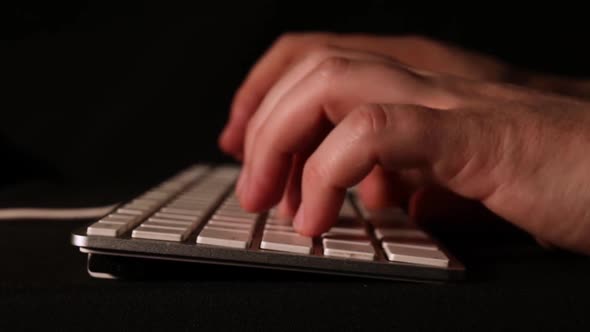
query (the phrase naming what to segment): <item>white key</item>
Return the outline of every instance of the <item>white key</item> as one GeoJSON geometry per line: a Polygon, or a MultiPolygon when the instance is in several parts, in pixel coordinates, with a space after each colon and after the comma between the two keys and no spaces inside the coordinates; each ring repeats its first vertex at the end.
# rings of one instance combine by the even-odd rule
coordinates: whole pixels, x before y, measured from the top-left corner
{"type": "Polygon", "coordinates": [[[432,250],[439,250],[438,246],[435,243],[428,240],[412,239],[400,239],[386,238],[386,242],[397,246],[417,249],[432,250]]]}
{"type": "Polygon", "coordinates": [[[328,233],[337,234],[344,234],[361,236],[366,235],[366,230],[362,227],[355,228],[347,227],[343,227],[333,226],[328,232],[328,233]]]}
{"type": "Polygon", "coordinates": [[[362,244],[371,245],[371,241],[369,237],[365,235],[360,236],[358,235],[352,235],[348,234],[336,233],[326,232],[328,233],[323,233],[322,236],[323,240],[326,239],[337,242],[350,243],[364,243],[362,244]]]}
{"type": "Polygon", "coordinates": [[[384,238],[391,237],[395,238],[418,239],[429,239],[429,236],[424,232],[418,229],[408,228],[376,228],[375,231],[375,235],[380,241],[384,238]]]}
{"type": "Polygon", "coordinates": [[[391,261],[424,265],[427,265],[439,267],[447,267],[449,262],[448,257],[440,251],[436,250],[420,249],[404,247],[385,242],[383,245],[387,258],[391,261]]]}
{"type": "Polygon", "coordinates": [[[203,214],[203,212],[199,210],[194,210],[175,208],[170,208],[164,207],[166,208],[163,208],[159,211],[166,213],[173,213],[186,215],[193,216],[199,216],[203,214]]]}
{"type": "Polygon", "coordinates": [[[126,208],[119,208],[117,211],[117,212],[122,214],[137,215],[137,216],[145,214],[146,212],[145,210],[126,208]]]}
{"type": "Polygon", "coordinates": [[[119,236],[125,232],[128,228],[126,224],[119,224],[105,223],[97,222],[87,227],[87,234],[89,235],[104,236],[115,237],[119,236]]]}
{"type": "Polygon", "coordinates": [[[248,224],[231,222],[214,220],[210,220],[207,224],[208,225],[227,228],[230,229],[234,229],[245,230],[249,232],[253,232],[254,224],[248,224]]]}
{"type": "Polygon", "coordinates": [[[141,226],[133,230],[132,235],[133,238],[145,239],[160,240],[180,242],[186,239],[191,232],[187,230],[174,230],[157,228],[141,226]]]}
{"type": "Polygon", "coordinates": [[[142,227],[147,227],[163,229],[178,230],[187,230],[192,225],[175,225],[166,223],[162,223],[154,221],[148,221],[141,224],[142,227]]]}
{"type": "Polygon", "coordinates": [[[200,218],[200,216],[186,215],[182,214],[170,213],[158,212],[154,214],[154,217],[162,218],[166,219],[175,220],[177,220],[198,221],[200,218]]]}
{"type": "Polygon", "coordinates": [[[217,229],[213,228],[205,227],[200,233],[197,238],[197,244],[204,244],[244,249],[248,247],[250,240],[250,235],[245,232],[237,230],[238,231],[223,229],[217,229]]]}
{"type": "Polygon", "coordinates": [[[180,226],[185,226],[187,227],[193,224],[194,224],[194,222],[186,220],[174,220],[163,218],[153,217],[151,217],[147,220],[150,222],[156,222],[164,224],[180,226]]]}
{"type": "Polygon", "coordinates": [[[127,204],[122,208],[126,209],[130,209],[137,210],[141,211],[148,212],[158,205],[157,204],[153,204],[149,205],[142,203],[129,203],[131,204],[127,204]]]}
{"type": "Polygon", "coordinates": [[[120,214],[116,213],[112,213],[104,218],[105,219],[117,220],[126,221],[132,221],[137,219],[138,217],[134,215],[120,214]]]}
{"type": "Polygon", "coordinates": [[[295,229],[291,226],[284,225],[280,225],[266,224],[264,229],[266,230],[273,231],[279,231],[283,232],[296,233],[295,229]]]}
{"type": "Polygon", "coordinates": [[[105,217],[100,220],[102,222],[117,223],[124,223],[124,224],[128,223],[132,223],[139,219],[137,216],[136,216],[112,214],[105,217]]]}
{"type": "Polygon", "coordinates": [[[220,230],[233,232],[247,234],[247,235],[251,235],[251,232],[247,231],[249,230],[235,229],[231,229],[223,226],[213,225],[205,225],[203,229],[207,229],[220,230]]]}
{"type": "Polygon", "coordinates": [[[244,217],[236,216],[231,216],[221,215],[217,213],[215,213],[212,217],[212,219],[218,220],[242,222],[254,222],[257,218],[257,216],[242,216],[244,217]]]}
{"type": "Polygon", "coordinates": [[[303,236],[296,234],[289,234],[280,232],[264,231],[260,248],[264,249],[297,253],[307,254],[311,253],[313,246],[312,238],[303,236]]]}
{"type": "Polygon", "coordinates": [[[375,252],[373,246],[369,244],[363,243],[357,243],[334,241],[330,239],[323,239],[324,253],[325,256],[329,256],[347,258],[353,258],[365,260],[373,260],[375,256],[375,252]]]}
{"type": "Polygon", "coordinates": [[[139,197],[141,199],[151,199],[158,200],[162,201],[166,199],[170,196],[170,194],[163,192],[155,190],[154,191],[150,191],[146,193],[139,197]]]}
{"type": "Polygon", "coordinates": [[[220,209],[216,211],[216,215],[234,217],[256,218],[258,215],[257,213],[251,213],[243,211],[232,211],[221,209],[220,209]]]}
{"type": "Polygon", "coordinates": [[[98,223],[110,224],[125,225],[129,222],[128,221],[113,219],[106,218],[99,220],[98,223]]]}

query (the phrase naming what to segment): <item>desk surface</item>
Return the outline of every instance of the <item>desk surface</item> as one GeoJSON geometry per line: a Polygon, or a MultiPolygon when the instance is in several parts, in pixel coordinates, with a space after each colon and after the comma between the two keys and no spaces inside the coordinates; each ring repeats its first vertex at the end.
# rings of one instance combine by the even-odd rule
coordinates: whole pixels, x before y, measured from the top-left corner
{"type": "MultiPolygon", "coordinates": [[[[0,221],[0,259],[2,266],[0,277],[0,330],[14,330],[6,327],[25,327],[36,325],[53,328],[63,327],[105,329],[149,328],[216,329],[221,327],[239,329],[303,329],[356,330],[370,327],[399,328],[406,330],[487,330],[531,328],[546,330],[568,329],[587,330],[590,325],[590,293],[587,285],[590,278],[590,258],[543,250],[527,237],[515,230],[502,228],[495,231],[470,231],[452,235],[453,246],[470,270],[470,280],[463,284],[440,285],[418,284],[252,270],[248,269],[202,266],[201,273],[188,279],[125,281],[101,280],[90,278],[85,270],[85,257],[69,244],[69,233],[80,225],[80,221],[40,221],[0,221]]],[[[89,198],[68,189],[69,195],[52,195],[54,202],[61,200],[71,206],[89,198]]],[[[25,191],[0,191],[3,206],[13,197],[22,202],[25,191]]],[[[104,197],[104,192],[87,190],[91,196],[104,197]]],[[[31,197],[42,199],[38,192],[31,192],[31,197]]]]}

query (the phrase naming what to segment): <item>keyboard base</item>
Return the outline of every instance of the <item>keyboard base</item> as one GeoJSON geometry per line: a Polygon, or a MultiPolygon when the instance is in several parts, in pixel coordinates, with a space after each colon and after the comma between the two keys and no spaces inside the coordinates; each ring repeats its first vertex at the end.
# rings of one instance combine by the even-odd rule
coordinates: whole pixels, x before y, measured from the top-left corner
{"type": "MultiPolygon", "coordinates": [[[[301,255],[257,249],[236,249],[194,244],[185,242],[175,243],[165,241],[87,236],[85,227],[72,233],[72,244],[79,247],[82,252],[89,254],[89,273],[95,277],[124,278],[135,274],[128,272],[134,268],[142,271],[144,277],[149,274],[150,267],[161,261],[181,263],[205,263],[209,266],[216,265],[251,267],[268,270],[292,271],[339,276],[344,276],[414,282],[440,283],[445,282],[458,282],[465,279],[465,268],[454,259],[450,266],[444,269],[410,264],[386,262],[380,263],[351,259],[337,259],[311,255],[301,255]],[[93,255],[99,257],[101,261],[109,261],[109,264],[91,265],[93,255]]],[[[191,265],[181,264],[185,267],[178,266],[173,269],[164,271],[172,278],[178,278],[174,271],[176,268],[191,269],[191,265]]],[[[200,264],[197,269],[204,271],[200,264]]],[[[241,278],[243,274],[235,274],[241,278]]]]}

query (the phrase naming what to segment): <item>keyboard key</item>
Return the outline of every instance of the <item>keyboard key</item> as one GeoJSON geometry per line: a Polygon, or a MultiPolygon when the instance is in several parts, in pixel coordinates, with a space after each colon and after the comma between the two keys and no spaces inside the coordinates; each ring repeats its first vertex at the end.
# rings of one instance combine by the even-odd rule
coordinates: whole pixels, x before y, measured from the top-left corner
{"type": "Polygon", "coordinates": [[[159,240],[180,242],[185,240],[188,236],[190,234],[190,230],[182,229],[184,230],[170,229],[166,229],[151,227],[141,226],[133,230],[132,235],[133,238],[142,239],[146,239],[159,240]]]}
{"type": "Polygon", "coordinates": [[[223,226],[213,225],[206,225],[202,230],[207,229],[220,230],[233,232],[237,233],[241,233],[249,235],[251,238],[252,233],[250,231],[241,229],[234,229],[223,226]]]}
{"type": "Polygon", "coordinates": [[[237,230],[218,229],[206,227],[200,233],[197,238],[197,244],[204,244],[235,248],[240,248],[244,249],[248,247],[250,240],[250,235],[243,231],[237,230]]]}
{"type": "Polygon", "coordinates": [[[171,213],[158,212],[154,214],[154,217],[162,218],[166,219],[175,220],[177,220],[198,221],[200,218],[200,216],[188,215],[183,214],[171,213]]]}
{"type": "Polygon", "coordinates": [[[325,256],[329,256],[347,258],[351,258],[367,260],[373,260],[375,256],[375,252],[373,246],[369,244],[363,243],[356,243],[335,241],[328,239],[323,239],[324,253],[325,256]]]}
{"type": "Polygon", "coordinates": [[[148,221],[143,223],[142,222],[141,226],[146,227],[157,228],[161,229],[182,230],[186,230],[192,225],[176,225],[167,223],[163,223],[155,221],[148,221]]]}
{"type": "Polygon", "coordinates": [[[146,203],[133,202],[124,206],[125,209],[131,209],[148,212],[149,211],[153,209],[158,205],[153,203],[148,204],[146,203]]]}
{"type": "Polygon", "coordinates": [[[375,228],[375,236],[380,240],[390,237],[394,238],[417,239],[429,239],[429,236],[424,232],[418,229],[412,228],[375,228]]]}
{"type": "Polygon", "coordinates": [[[204,213],[203,212],[199,210],[184,209],[176,208],[171,208],[165,207],[160,210],[160,211],[166,213],[170,213],[186,215],[191,216],[200,216],[204,213]]]}
{"type": "Polygon", "coordinates": [[[141,199],[148,199],[163,200],[167,199],[170,195],[170,194],[159,191],[150,191],[139,197],[141,199]]]}
{"type": "Polygon", "coordinates": [[[126,223],[131,223],[139,219],[137,216],[129,215],[125,215],[114,213],[116,214],[111,214],[100,220],[103,221],[111,221],[116,222],[114,221],[126,223]]]}
{"type": "Polygon", "coordinates": [[[129,222],[128,221],[113,219],[109,219],[108,217],[103,219],[102,219],[97,222],[101,223],[112,224],[125,225],[129,222]]]}
{"type": "Polygon", "coordinates": [[[266,230],[272,231],[276,231],[292,233],[296,233],[295,229],[291,226],[285,225],[280,225],[266,224],[264,228],[266,230]]]}
{"type": "Polygon", "coordinates": [[[112,237],[117,237],[124,233],[128,228],[126,224],[122,224],[106,223],[96,222],[87,228],[87,235],[105,236],[112,237]]]}
{"type": "Polygon", "coordinates": [[[439,250],[438,246],[430,240],[422,239],[417,239],[399,238],[389,237],[385,238],[386,242],[397,246],[404,247],[420,249],[433,250],[439,250]]]}
{"type": "Polygon", "coordinates": [[[361,236],[366,235],[366,231],[365,228],[361,227],[353,228],[345,227],[333,226],[328,232],[328,233],[337,234],[341,234],[354,235],[361,236]]]}
{"type": "Polygon", "coordinates": [[[135,215],[137,216],[145,214],[146,212],[145,210],[126,208],[120,208],[116,211],[119,213],[124,214],[135,215]]]}
{"type": "Polygon", "coordinates": [[[313,243],[311,238],[298,235],[299,234],[289,234],[282,232],[264,231],[260,247],[262,249],[281,251],[287,252],[307,254],[311,253],[313,247],[313,243]]]}
{"type": "Polygon", "coordinates": [[[258,216],[242,216],[244,217],[236,216],[229,216],[217,213],[215,213],[212,217],[212,219],[228,221],[245,222],[252,222],[256,221],[257,217],[258,216]]]}
{"type": "Polygon", "coordinates": [[[334,233],[328,232],[323,234],[322,235],[323,240],[328,239],[332,241],[342,242],[347,243],[363,243],[368,245],[372,244],[370,238],[366,235],[349,235],[351,234],[334,233]]]}
{"type": "Polygon", "coordinates": [[[234,229],[245,230],[249,232],[252,232],[254,228],[254,223],[251,224],[239,223],[225,221],[211,220],[206,224],[208,225],[227,228],[230,229],[234,229]]]}
{"type": "Polygon", "coordinates": [[[256,213],[251,213],[241,210],[243,211],[233,211],[222,209],[220,209],[216,211],[217,216],[218,215],[236,217],[256,217],[259,215],[256,213]]]}
{"type": "Polygon", "coordinates": [[[195,223],[193,221],[183,220],[173,220],[164,218],[154,217],[149,217],[148,221],[161,223],[171,225],[181,226],[185,226],[187,227],[195,223]]]}
{"type": "Polygon", "coordinates": [[[386,242],[383,243],[383,248],[389,261],[426,265],[440,267],[447,267],[449,262],[448,257],[440,251],[436,250],[421,249],[404,247],[386,242]]]}

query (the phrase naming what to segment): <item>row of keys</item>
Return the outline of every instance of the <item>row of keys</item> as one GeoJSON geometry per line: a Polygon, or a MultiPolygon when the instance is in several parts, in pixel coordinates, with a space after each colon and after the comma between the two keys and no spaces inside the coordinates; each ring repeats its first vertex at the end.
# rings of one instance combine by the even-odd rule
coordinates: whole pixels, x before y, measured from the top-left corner
{"type": "Polygon", "coordinates": [[[244,249],[249,247],[255,228],[258,217],[258,214],[246,212],[242,210],[236,197],[232,194],[214,213],[203,228],[197,237],[196,243],[203,244],[222,246],[234,248],[240,248],[244,249]]]}
{"type": "Polygon", "coordinates": [[[427,233],[411,225],[407,214],[402,210],[398,208],[389,209],[371,213],[366,210],[363,211],[365,218],[369,218],[374,227],[374,234],[376,239],[379,240],[388,260],[398,262],[445,267],[449,265],[449,259],[440,249],[427,233]]]}
{"type": "Polygon", "coordinates": [[[207,178],[193,185],[162,207],[155,214],[144,222],[132,232],[132,238],[144,239],[163,240],[179,242],[185,241],[196,228],[201,224],[205,217],[211,213],[211,210],[222,197],[233,183],[233,177],[237,174],[230,169],[222,168],[217,168],[207,178]]]}
{"type": "Polygon", "coordinates": [[[87,234],[99,236],[117,237],[132,229],[168,200],[175,195],[192,182],[207,173],[208,167],[199,165],[184,171],[158,186],[148,191],[136,199],[118,208],[118,209],[87,228],[87,234]]]}

